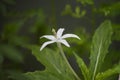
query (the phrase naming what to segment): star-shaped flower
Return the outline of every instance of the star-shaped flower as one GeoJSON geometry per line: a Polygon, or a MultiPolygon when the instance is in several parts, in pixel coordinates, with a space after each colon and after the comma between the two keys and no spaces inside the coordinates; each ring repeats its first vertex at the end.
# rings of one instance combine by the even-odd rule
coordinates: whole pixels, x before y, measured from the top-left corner
{"type": "Polygon", "coordinates": [[[48,45],[56,42],[59,43],[61,43],[68,47],[70,47],[70,46],[66,40],[64,39],[67,38],[71,37],[75,38],[80,39],[77,35],[73,34],[65,34],[62,36],[64,29],[65,28],[60,28],[59,30],[58,28],[57,34],[54,30],[53,33],[54,31],[54,35],[45,35],[40,38],[46,38],[50,40],[51,41],[48,41],[44,43],[43,44],[40,49],[40,51],[44,49],[42,48],[44,48],[48,45]]]}

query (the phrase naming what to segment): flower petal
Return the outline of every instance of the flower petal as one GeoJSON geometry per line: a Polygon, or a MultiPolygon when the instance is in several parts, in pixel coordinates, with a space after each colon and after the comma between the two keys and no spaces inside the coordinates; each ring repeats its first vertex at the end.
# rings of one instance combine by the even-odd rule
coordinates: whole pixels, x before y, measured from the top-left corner
{"type": "Polygon", "coordinates": [[[57,33],[57,37],[60,38],[62,36],[64,29],[65,28],[62,28],[58,29],[57,33]]]}
{"type": "Polygon", "coordinates": [[[71,37],[75,38],[80,39],[77,35],[73,34],[66,34],[61,37],[63,38],[67,38],[71,37]]]}
{"type": "Polygon", "coordinates": [[[40,49],[40,51],[48,45],[55,42],[56,41],[48,41],[44,43],[43,44],[40,49]]]}
{"type": "Polygon", "coordinates": [[[65,46],[70,47],[70,46],[66,40],[60,40],[57,42],[60,42],[65,45],[65,46]]]}
{"type": "Polygon", "coordinates": [[[50,40],[55,40],[55,37],[52,35],[45,35],[39,38],[46,38],[50,40]]]}

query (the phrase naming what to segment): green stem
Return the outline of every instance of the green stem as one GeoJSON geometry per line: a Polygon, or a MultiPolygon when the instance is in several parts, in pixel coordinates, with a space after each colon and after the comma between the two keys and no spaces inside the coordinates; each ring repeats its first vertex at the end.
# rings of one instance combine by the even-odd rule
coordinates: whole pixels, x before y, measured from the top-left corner
{"type": "Polygon", "coordinates": [[[66,63],[74,75],[77,79],[77,80],[81,80],[75,72],[69,63],[63,51],[62,47],[60,43],[57,43],[58,47],[60,50],[61,54],[63,57],[66,63]]]}

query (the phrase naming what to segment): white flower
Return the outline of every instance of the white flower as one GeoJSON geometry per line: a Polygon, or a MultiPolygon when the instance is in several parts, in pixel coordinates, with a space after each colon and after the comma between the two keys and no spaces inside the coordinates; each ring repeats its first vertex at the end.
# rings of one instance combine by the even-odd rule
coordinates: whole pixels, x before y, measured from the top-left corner
{"type": "Polygon", "coordinates": [[[68,47],[70,47],[70,46],[66,40],[64,39],[67,38],[71,37],[75,38],[80,39],[77,35],[73,34],[65,34],[62,36],[64,29],[65,28],[60,28],[57,32],[57,34],[54,30],[55,35],[45,35],[40,38],[46,38],[50,40],[51,41],[48,41],[44,43],[43,44],[40,49],[40,51],[48,45],[54,43],[54,42],[58,42],[63,44],[68,47]]]}

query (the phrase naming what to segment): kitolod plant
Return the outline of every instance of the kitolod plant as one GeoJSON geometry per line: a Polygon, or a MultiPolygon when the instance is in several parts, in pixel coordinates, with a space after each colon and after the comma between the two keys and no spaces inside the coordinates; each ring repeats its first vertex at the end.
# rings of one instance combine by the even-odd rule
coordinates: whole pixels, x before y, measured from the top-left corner
{"type": "Polygon", "coordinates": [[[62,35],[64,30],[64,28],[61,28],[56,32],[53,28],[52,33],[53,31],[53,35],[45,35],[39,38],[45,38],[51,40],[46,42],[41,46],[42,47],[36,45],[28,46],[28,48],[32,50],[32,54],[36,57],[37,60],[45,66],[45,70],[42,71],[28,72],[22,75],[27,79],[25,80],[108,80],[108,78],[116,74],[120,74],[120,63],[116,64],[114,64],[113,68],[109,68],[105,70],[104,70],[101,68],[106,66],[102,65],[103,64],[107,54],[108,54],[109,47],[112,41],[111,42],[112,34],[113,34],[111,22],[109,20],[105,20],[97,29],[94,34],[92,40],[91,48],[90,53],[90,63],[88,64],[86,64],[82,58],[75,53],[75,51],[73,51],[73,54],[76,59],[76,61],[80,70],[81,70],[82,75],[81,76],[76,73],[72,67],[67,59],[63,50],[62,47],[61,43],[70,48],[70,46],[66,40],[65,39],[70,37],[79,39],[79,41],[83,40],[78,36],[74,34],[66,34],[62,35]],[[56,50],[48,48],[45,48],[46,46],[50,44],[57,42],[58,49],[56,50]]]}

